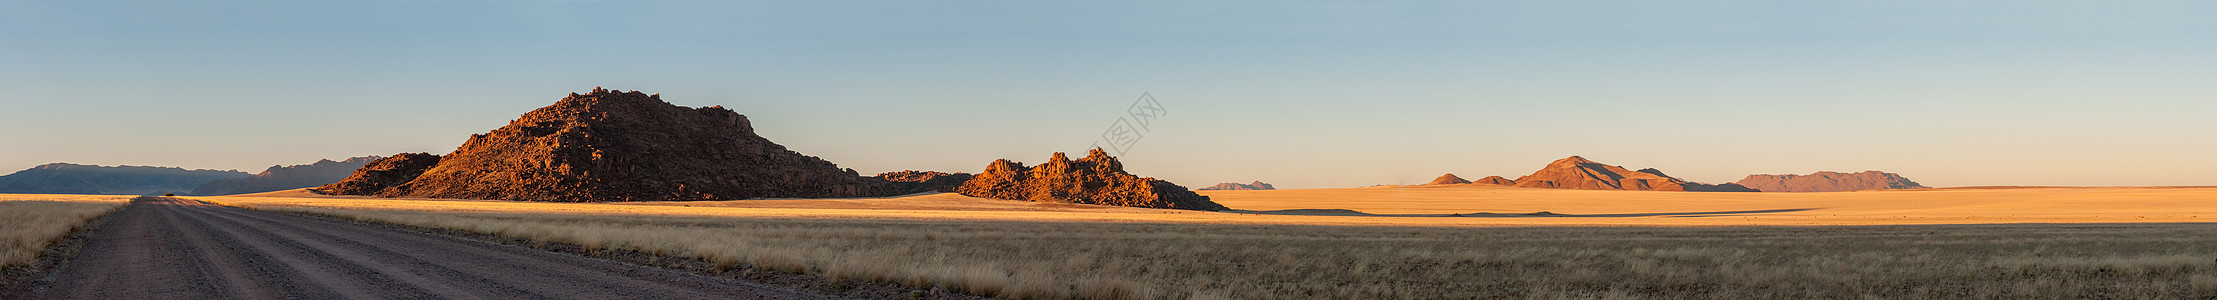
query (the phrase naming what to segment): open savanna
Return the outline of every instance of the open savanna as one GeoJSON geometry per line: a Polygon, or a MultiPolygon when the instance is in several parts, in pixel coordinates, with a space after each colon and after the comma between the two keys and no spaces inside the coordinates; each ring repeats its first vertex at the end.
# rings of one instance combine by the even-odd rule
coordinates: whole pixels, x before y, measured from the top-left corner
{"type": "Polygon", "coordinates": [[[469,231],[526,239],[703,259],[719,264],[818,274],[834,280],[870,280],[926,288],[937,286],[988,296],[1029,299],[1542,298],[2217,298],[2217,243],[2217,225],[2185,222],[2209,215],[2217,188],[1986,189],[1780,194],[1573,191],[1461,186],[1208,193],[1229,207],[1253,211],[1348,209],[1375,214],[1430,215],[1551,211],[1568,217],[1433,217],[1329,216],[1177,211],[989,200],[942,194],[873,199],[764,200],[598,204],[328,197],[289,192],[201,199],[259,209],[323,214],[368,221],[469,231]]]}
{"type": "Polygon", "coordinates": [[[83,195],[0,194],[0,268],[15,268],[29,265],[54,242],[83,226],[90,220],[114,211],[128,203],[133,196],[83,195]]]}

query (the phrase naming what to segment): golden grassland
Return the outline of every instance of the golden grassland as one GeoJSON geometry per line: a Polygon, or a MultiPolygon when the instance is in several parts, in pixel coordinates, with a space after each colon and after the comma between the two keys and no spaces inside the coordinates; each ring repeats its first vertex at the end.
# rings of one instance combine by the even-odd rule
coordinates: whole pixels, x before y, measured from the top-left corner
{"type": "Polygon", "coordinates": [[[1992,189],[1752,194],[1550,190],[1472,186],[1263,191],[1208,191],[1226,206],[1253,211],[1351,209],[1374,214],[1431,215],[1551,211],[1572,217],[1401,217],[1289,215],[1177,211],[989,200],[942,194],[890,198],[586,204],[311,196],[293,192],[202,199],[258,209],[326,214],[362,220],[462,230],[605,249],[625,249],[848,279],[889,282],[918,287],[943,286],[976,294],[1023,299],[1539,298],[2217,298],[2217,243],[2217,224],[2190,223],[2217,214],[2217,188],[1992,189]]]}
{"type": "Polygon", "coordinates": [[[1203,191],[1204,195],[1230,207],[1247,210],[1348,209],[1375,214],[1531,213],[1540,211],[1586,217],[1554,218],[1524,218],[1493,223],[1543,225],[1587,224],[1608,225],[1865,225],[2058,223],[2146,223],[2217,222],[2217,188],[2106,187],[2102,188],[2039,187],[2017,188],[1888,190],[1816,193],[1727,193],[1563,190],[1477,185],[1452,185],[1268,191],[1203,191]]]}
{"type": "Polygon", "coordinates": [[[315,196],[298,190],[229,197],[245,203],[363,209],[397,209],[462,212],[564,213],[715,217],[1168,223],[1275,225],[1421,226],[1692,226],[2082,223],[2176,223],[2217,222],[2217,188],[2035,188],[1906,190],[1812,193],[1725,193],[1561,190],[1472,185],[1257,191],[1200,191],[1217,202],[1244,212],[1206,212],[995,200],[943,194],[885,198],[659,202],[590,204],[315,196]],[[1386,216],[1354,216],[1311,210],[1342,209],[1386,216]],[[1549,212],[1566,216],[1536,217],[1523,214],[1549,212]]]}
{"type": "Polygon", "coordinates": [[[92,219],[113,212],[126,204],[134,196],[0,194],[0,267],[16,267],[30,264],[54,242],[83,226],[92,219]]]}

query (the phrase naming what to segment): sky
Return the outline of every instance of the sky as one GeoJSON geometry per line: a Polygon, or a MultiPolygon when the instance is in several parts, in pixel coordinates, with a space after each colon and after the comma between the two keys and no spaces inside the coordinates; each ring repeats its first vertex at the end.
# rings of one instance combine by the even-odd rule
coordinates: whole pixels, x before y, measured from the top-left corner
{"type": "Polygon", "coordinates": [[[420,1],[4,1],[0,7],[0,171],[56,162],[243,170],[356,156],[451,151],[471,134],[487,132],[532,109],[596,87],[657,93],[678,106],[725,106],[748,116],[761,134],[791,149],[868,173],[912,169],[975,173],[996,158],[1038,163],[1054,152],[1085,152],[1144,93],[1164,110],[1120,156],[1130,171],[1192,187],[1261,180],[1288,189],[1423,183],[1442,174],[1518,177],[1572,154],[1628,168],[1655,168],[1695,182],[1730,182],[1748,175],[1884,169],[1932,186],[2035,185],[2217,185],[2217,49],[2217,1],[1428,1],[1424,2],[1222,1],[420,1]]]}

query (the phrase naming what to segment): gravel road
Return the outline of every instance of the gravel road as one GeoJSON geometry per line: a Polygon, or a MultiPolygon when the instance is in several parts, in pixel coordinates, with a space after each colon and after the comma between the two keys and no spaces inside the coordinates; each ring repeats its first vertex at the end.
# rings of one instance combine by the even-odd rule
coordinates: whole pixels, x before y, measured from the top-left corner
{"type": "Polygon", "coordinates": [[[827,299],[818,295],[798,293],[730,280],[510,246],[277,213],[241,209],[167,197],[143,197],[108,218],[105,224],[90,234],[78,256],[61,266],[51,286],[34,298],[51,299],[509,299],[827,299]]]}

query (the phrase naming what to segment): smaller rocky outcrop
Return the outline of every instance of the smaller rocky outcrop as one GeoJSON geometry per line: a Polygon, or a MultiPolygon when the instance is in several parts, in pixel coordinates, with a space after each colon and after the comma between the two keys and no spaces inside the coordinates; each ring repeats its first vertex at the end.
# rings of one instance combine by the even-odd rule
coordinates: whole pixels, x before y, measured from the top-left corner
{"type": "Polygon", "coordinates": [[[1515,186],[1515,181],[1499,176],[1489,176],[1472,182],[1474,183],[1483,184],[1510,186],[1515,186]]]}
{"type": "Polygon", "coordinates": [[[878,174],[873,177],[893,183],[904,194],[910,194],[928,192],[952,192],[966,181],[974,176],[968,173],[948,173],[932,171],[905,170],[878,174]]]}
{"type": "Polygon", "coordinates": [[[1770,175],[1764,174],[1750,175],[1735,183],[1766,192],[1826,192],[1880,189],[1913,189],[1926,187],[1898,174],[1876,171],[1867,171],[1855,173],[1847,173],[1825,171],[1804,175],[1785,174],[1779,175],[1770,175]]]}
{"type": "Polygon", "coordinates": [[[330,195],[376,195],[392,187],[410,182],[438,163],[440,156],[426,153],[402,153],[376,160],[367,164],[339,182],[324,185],[309,189],[313,192],[330,195]]]}
{"type": "Polygon", "coordinates": [[[991,162],[985,170],[966,181],[955,190],[966,196],[998,199],[1195,210],[1223,210],[1227,208],[1180,186],[1167,181],[1133,175],[1125,172],[1117,159],[1096,147],[1086,157],[1072,161],[1059,151],[1047,162],[1031,167],[1004,159],[991,162]]]}
{"type": "Polygon", "coordinates": [[[1467,184],[1472,183],[1471,181],[1464,179],[1451,173],[1447,173],[1436,178],[1428,183],[1426,185],[1436,185],[1459,184],[1467,184]]]}
{"type": "Polygon", "coordinates": [[[1213,186],[1197,189],[1198,190],[1275,190],[1274,186],[1260,181],[1256,181],[1247,184],[1235,183],[1221,183],[1213,186]]]}

